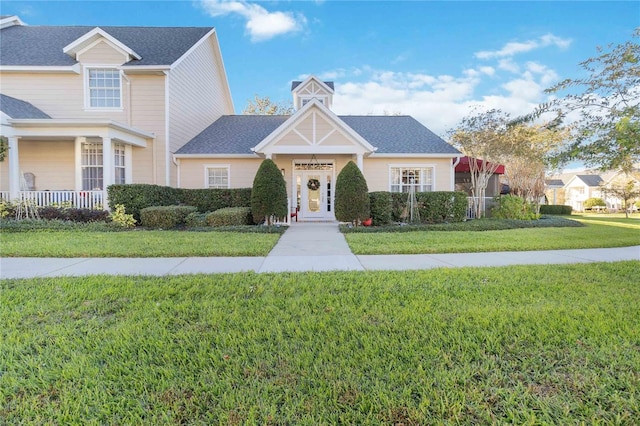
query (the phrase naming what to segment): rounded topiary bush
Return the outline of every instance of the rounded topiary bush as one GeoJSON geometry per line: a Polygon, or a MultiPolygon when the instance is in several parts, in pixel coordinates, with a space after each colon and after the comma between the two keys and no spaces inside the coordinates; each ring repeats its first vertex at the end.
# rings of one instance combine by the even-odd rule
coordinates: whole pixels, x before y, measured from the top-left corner
{"type": "Polygon", "coordinates": [[[357,225],[360,221],[370,218],[370,202],[367,183],[364,176],[356,164],[351,160],[341,171],[338,175],[336,182],[335,193],[335,214],[338,221],[355,223],[357,225]]]}
{"type": "Polygon", "coordinates": [[[228,208],[223,208],[207,214],[205,218],[206,223],[210,226],[235,226],[252,225],[252,218],[251,209],[247,207],[230,207],[228,208]]]}
{"type": "Polygon", "coordinates": [[[251,195],[251,212],[255,223],[259,223],[265,220],[270,226],[272,217],[281,218],[286,217],[288,213],[287,200],[286,184],[279,168],[271,159],[265,159],[261,164],[254,179],[251,195]]]}

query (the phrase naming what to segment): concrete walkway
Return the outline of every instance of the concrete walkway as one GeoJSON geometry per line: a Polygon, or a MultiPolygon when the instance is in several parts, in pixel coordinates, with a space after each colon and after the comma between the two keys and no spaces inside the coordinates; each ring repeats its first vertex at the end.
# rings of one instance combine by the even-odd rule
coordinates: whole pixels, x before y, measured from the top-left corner
{"type": "Polygon", "coordinates": [[[560,250],[523,252],[501,252],[411,255],[352,255],[343,235],[339,232],[337,222],[327,223],[294,223],[281,237],[278,243],[267,257],[147,258],[0,258],[0,279],[21,278],[94,275],[98,274],[117,275],[146,275],[157,276],[201,273],[268,272],[341,270],[346,271],[383,270],[414,270],[444,267],[473,267],[540,264],[559,264],[640,260],[640,246],[599,249],[560,250]]]}

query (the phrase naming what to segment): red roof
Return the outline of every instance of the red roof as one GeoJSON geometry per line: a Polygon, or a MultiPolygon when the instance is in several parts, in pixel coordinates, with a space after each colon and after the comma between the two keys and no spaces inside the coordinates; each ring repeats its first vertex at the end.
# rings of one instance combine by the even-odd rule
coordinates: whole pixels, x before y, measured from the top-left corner
{"type": "MultiPolygon", "coordinates": [[[[459,162],[455,168],[455,172],[464,173],[470,172],[469,157],[465,156],[466,157],[461,157],[459,162]]],[[[496,168],[495,174],[500,174],[500,175],[504,174],[505,170],[505,165],[498,165],[497,170],[496,168]]],[[[476,159],[475,160],[479,167],[482,165],[483,161],[484,160],[476,159]]],[[[487,163],[490,164],[492,163],[487,163]]]]}

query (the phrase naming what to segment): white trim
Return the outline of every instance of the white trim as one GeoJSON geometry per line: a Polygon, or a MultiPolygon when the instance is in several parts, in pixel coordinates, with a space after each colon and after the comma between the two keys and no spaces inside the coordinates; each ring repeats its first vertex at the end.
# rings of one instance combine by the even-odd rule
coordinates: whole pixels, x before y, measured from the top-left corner
{"type": "Polygon", "coordinates": [[[432,153],[418,153],[412,154],[408,153],[404,154],[400,153],[373,153],[368,156],[371,158],[414,158],[418,159],[437,158],[456,158],[463,157],[463,154],[454,154],[432,153]]]}
{"type": "Polygon", "coordinates": [[[123,71],[127,71],[128,74],[134,74],[136,70],[145,71],[156,71],[161,72],[170,70],[172,66],[166,65],[121,65],[120,67],[123,71]]]}
{"type": "Polygon", "coordinates": [[[314,80],[322,86],[325,90],[331,94],[334,94],[334,90],[329,87],[325,82],[321,80],[317,77],[315,75],[311,74],[296,87],[296,88],[291,92],[296,93],[313,80],[314,80]]]}
{"type": "Polygon", "coordinates": [[[10,27],[15,25],[19,25],[23,26],[25,25],[24,23],[18,16],[14,15],[10,15],[0,19],[0,29],[2,29],[10,27]]]}
{"type": "Polygon", "coordinates": [[[0,65],[0,72],[18,72],[41,73],[70,73],[81,74],[81,69],[80,64],[75,64],[70,66],[35,66],[29,65],[30,66],[17,65],[0,65]]]}
{"type": "MultiPolygon", "coordinates": [[[[391,168],[399,168],[401,169],[406,168],[427,169],[431,169],[431,190],[428,192],[432,192],[436,191],[436,164],[414,163],[401,163],[397,164],[390,163],[388,166],[388,191],[392,193],[392,185],[397,185],[392,183],[392,177],[391,168]]],[[[424,187],[426,185],[423,183],[419,183],[420,187],[424,187]]]]}
{"type": "Polygon", "coordinates": [[[117,112],[122,112],[124,109],[123,105],[124,105],[122,82],[122,74],[118,67],[113,65],[90,64],[83,67],[84,95],[84,110],[87,112],[102,112],[106,111],[117,112]],[[120,107],[92,107],[91,104],[89,81],[89,75],[90,71],[95,69],[110,70],[118,72],[120,99],[120,107]]]}
{"type": "Polygon", "coordinates": [[[95,27],[95,28],[69,44],[63,48],[63,53],[70,55],[75,59],[77,55],[86,45],[101,37],[112,43],[116,47],[133,58],[138,59],[138,60],[143,58],[130,48],[103,30],[99,27],[95,27]]]}
{"type": "Polygon", "coordinates": [[[370,144],[323,104],[314,99],[295,113],[252,149],[252,151],[266,155],[277,154],[314,153],[331,153],[335,154],[344,153],[369,153],[373,152],[377,149],[370,144]],[[355,143],[361,145],[359,150],[357,145],[347,146],[329,146],[325,147],[316,145],[306,147],[300,146],[284,146],[270,147],[276,140],[309,116],[313,108],[317,109],[319,113],[323,113],[328,122],[332,123],[348,138],[352,139],[355,143]]]}
{"type": "Polygon", "coordinates": [[[256,154],[173,154],[174,159],[206,159],[208,158],[215,159],[219,158],[228,159],[236,158],[241,159],[248,159],[246,158],[255,159],[260,159],[261,157],[256,154]]]}
{"type": "Polygon", "coordinates": [[[204,189],[212,188],[209,185],[209,169],[226,169],[227,173],[227,189],[231,188],[231,164],[218,164],[212,163],[214,164],[204,164],[204,189]]]}
{"type": "Polygon", "coordinates": [[[125,184],[133,184],[133,150],[131,145],[125,144],[125,184]]]}

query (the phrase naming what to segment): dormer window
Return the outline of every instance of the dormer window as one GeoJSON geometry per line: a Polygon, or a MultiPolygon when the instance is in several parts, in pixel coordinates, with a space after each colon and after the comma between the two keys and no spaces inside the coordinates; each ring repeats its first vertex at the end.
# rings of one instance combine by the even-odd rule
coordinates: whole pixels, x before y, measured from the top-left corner
{"type": "Polygon", "coordinates": [[[86,68],[86,85],[87,107],[91,109],[122,109],[121,88],[121,80],[120,71],[114,68],[86,68]]]}
{"type": "MultiPolygon", "coordinates": [[[[303,98],[302,101],[302,105],[303,107],[313,99],[315,99],[313,98],[303,98]]],[[[319,103],[320,103],[324,105],[325,103],[325,99],[323,98],[315,98],[319,103]]]]}

